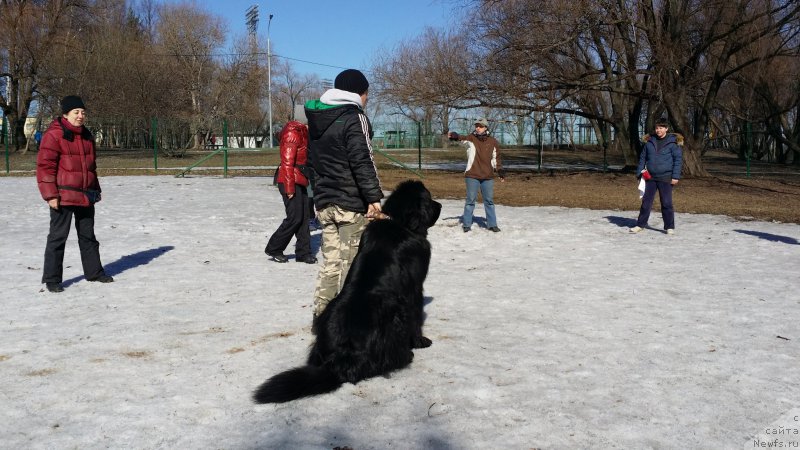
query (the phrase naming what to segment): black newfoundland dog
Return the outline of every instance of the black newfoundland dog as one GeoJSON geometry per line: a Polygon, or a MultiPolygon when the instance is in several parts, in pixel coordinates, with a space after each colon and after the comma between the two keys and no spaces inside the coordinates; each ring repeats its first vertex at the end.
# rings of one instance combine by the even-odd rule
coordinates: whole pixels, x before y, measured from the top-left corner
{"type": "Polygon", "coordinates": [[[423,317],[423,284],[427,274],[431,256],[431,248],[427,238],[427,231],[438,219],[442,205],[433,200],[429,192],[419,180],[400,183],[381,208],[388,218],[371,222],[362,236],[358,252],[348,273],[343,288],[314,322],[313,330],[317,336],[309,354],[307,365],[277,374],[262,384],[254,394],[254,401],[258,403],[279,403],[333,391],[346,382],[352,383],[408,366],[413,358],[412,348],[424,348],[431,345],[431,340],[422,335],[423,317]]]}

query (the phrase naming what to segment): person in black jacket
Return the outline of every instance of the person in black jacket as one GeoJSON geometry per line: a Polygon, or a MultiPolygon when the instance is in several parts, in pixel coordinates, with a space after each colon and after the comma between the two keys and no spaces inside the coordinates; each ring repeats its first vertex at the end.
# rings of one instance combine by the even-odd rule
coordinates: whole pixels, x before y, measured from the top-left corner
{"type": "Polygon", "coordinates": [[[329,89],[317,100],[308,101],[305,106],[309,129],[309,158],[316,175],[313,197],[318,219],[322,227],[322,248],[323,264],[319,273],[314,296],[314,317],[318,316],[341,289],[349,268],[357,252],[360,239],[369,219],[380,214],[383,195],[374,162],[371,144],[372,132],[370,123],[364,111],[368,96],[369,83],[363,73],[354,69],[347,69],[340,73],[334,81],[334,89],[329,89]]]}

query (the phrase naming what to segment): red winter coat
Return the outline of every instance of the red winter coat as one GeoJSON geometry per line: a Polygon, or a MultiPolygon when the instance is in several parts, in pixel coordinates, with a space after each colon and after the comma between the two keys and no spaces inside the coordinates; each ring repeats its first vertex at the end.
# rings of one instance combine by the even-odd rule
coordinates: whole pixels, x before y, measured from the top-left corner
{"type": "Polygon", "coordinates": [[[298,168],[297,166],[303,166],[307,164],[308,154],[308,130],[306,125],[296,121],[291,121],[286,124],[281,132],[280,139],[280,152],[281,162],[279,167],[276,181],[283,184],[287,195],[293,195],[295,192],[295,185],[308,186],[308,181],[298,168]]]}
{"type": "Polygon", "coordinates": [[[36,175],[39,189],[44,201],[59,197],[61,206],[91,206],[83,191],[90,190],[101,191],[96,172],[96,157],[94,139],[90,132],[84,127],[75,127],[63,118],[57,118],[52,122],[43,136],[37,158],[37,166],[36,175]]]}

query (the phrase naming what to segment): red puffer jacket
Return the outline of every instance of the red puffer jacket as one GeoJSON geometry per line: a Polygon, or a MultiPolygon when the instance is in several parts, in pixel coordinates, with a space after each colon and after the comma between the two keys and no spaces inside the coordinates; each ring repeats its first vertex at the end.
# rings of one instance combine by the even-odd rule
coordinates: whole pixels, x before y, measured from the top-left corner
{"type": "Polygon", "coordinates": [[[292,196],[295,192],[295,185],[308,186],[308,181],[298,168],[297,166],[303,166],[307,164],[308,132],[306,125],[296,121],[291,121],[286,124],[283,129],[280,136],[280,153],[281,161],[276,182],[283,183],[286,194],[292,196]]]}
{"type": "Polygon", "coordinates": [[[93,135],[84,127],[74,127],[66,119],[58,118],[52,122],[43,136],[37,158],[37,168],[36,173],[39,190],[45,201],[55,198],[60,198],[60,204],[67,206],[91,206],[84,190],[95,190],[99,192],[100,188],[96,172],[96,156],[93,135]]]}

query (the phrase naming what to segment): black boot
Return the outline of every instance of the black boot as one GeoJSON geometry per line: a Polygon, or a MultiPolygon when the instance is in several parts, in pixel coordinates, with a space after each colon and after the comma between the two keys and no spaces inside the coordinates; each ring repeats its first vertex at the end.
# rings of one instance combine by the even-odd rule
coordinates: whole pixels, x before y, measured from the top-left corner
{"type": "Polygon", "coordinates": [[[114,281],[113,277],[109,276],[109,275],[104,274],[95,278],[87,281],[104,283],[109,283],[114,281]]]}
{"type": "Polygon", "coordinates": [[[47,282],[46,285],[48,291],[50,292],[57,293],[62,292],[65,290],[60,282],[47,282]]]}
{"type": "Polygon", "coordinates": [[[270,256],[271,260],[280,263],[284,263],[288,262],[288,258],[283,254],[281,253],[267,253],[269,257],[270,256]]]}

